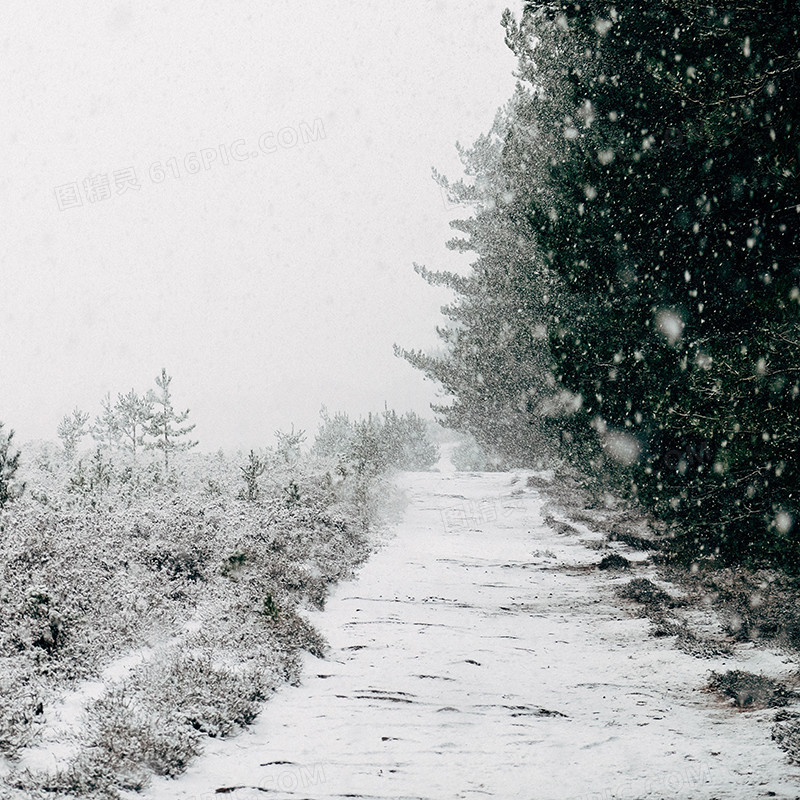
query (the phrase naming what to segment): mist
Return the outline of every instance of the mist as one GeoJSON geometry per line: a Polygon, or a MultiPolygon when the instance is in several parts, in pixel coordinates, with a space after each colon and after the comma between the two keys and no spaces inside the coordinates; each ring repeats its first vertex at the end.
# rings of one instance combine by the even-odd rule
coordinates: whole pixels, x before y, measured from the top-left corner
{"type": "Polygon", "coordinates": [[[240,448],[265,444],[277,427],[315,428],[321,405],[358,414],[388,406],[428,414],[435,387],[392,353],[392,344],[429,348],[446,291],[423,290],[412,263],[447,268],[460,260],[443,248],[455,212],[431,177],[432,166],[458,178],[457,140],[467,145],[490,126],[495,112],[513,88],[513,57],[503,46],[500,16],[507,3],[327,4],[242,2],[223,7],[181,3],[108,4],[75,2],[61,5],[56,19],[44,2],[5,6],[1,101],[6,114],[2,175],[5,230],[0,306],[4,346],[0,350],[0,418],[17,431],[18,440],[53,439],[60,418],[77,406],[95,415],[106,392],[146,391],[164,366],[173,375],[176,404],[191,410],[201,448],[240,448]]]}

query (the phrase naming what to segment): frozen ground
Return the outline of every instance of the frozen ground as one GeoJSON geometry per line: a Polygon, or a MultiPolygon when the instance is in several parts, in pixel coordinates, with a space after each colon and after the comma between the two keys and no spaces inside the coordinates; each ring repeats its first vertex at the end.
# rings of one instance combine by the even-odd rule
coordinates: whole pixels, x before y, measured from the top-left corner
{"type": "Polygon", "coordinates": [[[632,607],[615,597],[614,587],[626,578],[580,567],[598,562],[599,554],[585,545],[585,536],[558,533],[542,521],[542,496],[508,474],[427,473],[401,476],[409,504],[403,521],[353,582],[341,585],[314,621],[329,639],[332,653],[325,661],[308,656],[302,685],[280,689],[251,729],[228,741],[210,741],[203,756],[178,780],[156,779],[147,796],[153,800],[229,798],[524,798],[528,800],[682,798],[689,800],[800,796],[800,770],[791,766],[769,736],[774,711],[737,712],[703,690],[710,669],[738,668],[780,676],[794,667],[782,653],[745,648],[730,658],[701,660],[674,649],[669,641],[648,636],[649,621],[631,616],[632,607]]]}

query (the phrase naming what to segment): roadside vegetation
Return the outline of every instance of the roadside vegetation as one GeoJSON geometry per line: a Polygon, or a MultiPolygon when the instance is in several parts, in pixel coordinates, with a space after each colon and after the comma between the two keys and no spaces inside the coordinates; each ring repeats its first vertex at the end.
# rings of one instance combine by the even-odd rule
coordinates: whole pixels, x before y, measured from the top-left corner
{"type": "Polygon", "coordinates": [[[120,790],[141,790],[152,774],[176,776],[201,749],[206,738],[227,736],[251,722],[278,685],[300,680],[302,651],[324,656],[326,644],[306,618],[306,610],[323,608],[331,585],[349,578],[369,554],[391,495],[386,473],[393,468],[428,468],[438,457],[422,419],[389,411],[360,420],[324,413],[316,440],[307,445],[303,431],[276,432],[274,444],[244,454],[202,453],[194,449],[188,412],[174,411],[168,374],[161,372],[157,393],[120,395],[116,404],[107,396],[91,428],[88,414],[77,409],[59,425],[60,446],[44,442],[18,450],[8,433],[0,441],[0,687],[0,775],[3,797],[115,797],[120,790]],[[80,445],[91,434],[93,447],[80,445]]]}
{"type": "Polygon", "coordinates": [[[800,73],[797,48],[800,14],[796,3],[755,0],[747,4],[654,2],[633,4],[528,0],[519,19],[507,11],[503,18],[507,45],[517,58],[517,86],[490,129],[470,147],[460,147],[464,176],[436,176],[448,197],[462,212],[447,248],[471,256],[471,265],[455,272],[415,267],[426,282],[453,290],[438,348],[429,353],[398,348],[398,353],[442,387],[444,399],[437,409],[441,423],[472,435],[495,463],[525,466],[566,464],[603,489],[624,495],[665,520],[678,523],[671,548],[687,560],[777,567],[800,574],[800,378],[800,287],[797,143],[800,73]]]}

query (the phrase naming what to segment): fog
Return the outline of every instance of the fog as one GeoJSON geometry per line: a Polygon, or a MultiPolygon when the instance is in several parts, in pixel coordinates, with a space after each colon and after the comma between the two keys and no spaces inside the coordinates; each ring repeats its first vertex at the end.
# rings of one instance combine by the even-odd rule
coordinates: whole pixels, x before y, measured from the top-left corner
{"type": "Polygon", "coordinates": [[[105,393],[149,389],[163,365],[172,376],[176,406],[189,407],[202,448],[268,445],[274,430],[294,424],[314,431],[321,404],[355,414],[388,406],[428,414],[435,388],[392,352],[392,344],[431,348],[445,292],[433,290],[413,273],[413,261],[438,269],[458,263],[443,247],[458,210],[448,206],[431,177],[431,167],[459,175],[455,141],[467,144],[489,127],[497,107],[512,93],[514,58],[502,45],[500,18],[505,2],[324,3],[278,2],[109,4],[83,1],[58,4],[19,2],[3,5],[0,101],[5,115],[0,175],[4,235],[0,279],[0,419],[17,431],[18,440],[53,439],[59,419],[76,406],[95,414],[105,393]]]}

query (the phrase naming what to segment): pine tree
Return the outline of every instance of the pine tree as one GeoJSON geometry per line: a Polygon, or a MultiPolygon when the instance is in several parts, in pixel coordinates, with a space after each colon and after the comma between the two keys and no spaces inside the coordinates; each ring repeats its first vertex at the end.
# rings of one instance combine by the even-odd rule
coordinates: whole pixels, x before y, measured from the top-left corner
{"type": "Polygon", "coordinates": [[[289,432],[285,432],[277,430],[273,433],[276,440],[276,453],[281,461],[287,464],[295,464],[300,457],[302,444],[306,438],[305,431],[301,430],[296,432],[293,423],[289,432]]]}
{"type": "Polygon", "coordinates": [[[119,394],[114,410],[116,420],[123,441],[131,453],[134,463],[136,462],[138,449],[144,445],[144,436],[153,413],[153,399],[150,395],[140,396],[132,389],[126,394],[119,394]]]}
{"type": "Polygon", "coordinates": [[[530,236],[529,225],[523,213],[528,184],[515,185],[513,175],[505,168],[506,148],[512,129],[511,108],[499,114],[490,133],[480,138],[471,149],[459,148],[466,174],[476,180],[451,182],[436,172],[435,177],[453,202],[473,210],[475,216],[450,223],[462,235],[447,242],[450,250],[475,253],[476,258],[467,274],[414,268],[430,284],[448,287],[455,293],[455,301],[441,309],[450,323],[437,331],[445,349],[439,356],[396,348],[396,352],[441,385],[453,402],[434,407],[443,425],[471,433],[490,452],[502,454],[518,462],[531,462],[549,448],[550,438],[544,411],[555,392],[544,323],[548,278],[530,236]]]}
{"type": "Polygon", "coordinates": [[[257,480],[263,475],[267,468],[267,464],[265,460],[260,457],[251,449],[249,453],[248,461],[244,466],[240,466],[242,477],[245,483],[245,488],[240,493],[239,497],[254,503],[259,499],[260,493],[260,488],[257,480]]]}
{"type": "Polygon", "coordinates": [[[332,417],[324,405],[320,411],[321,421],[312,448],[313,453],[324,458],[345,458],[350,451],[354,435],[354,425],[347,414],[338,411],[332,417]]]}
{"type": "Polygon", "coordinates": [[[660,513],[684,523],[686,554],[715,554],[728,559],[772,560],[799,570],[800,460],[800,293],[797,114],[800,103],[800,6],[787,0],[753,0],[735,7],[714,3],[539,0],[527,3],[520,22],[505,14],[506,41],[518,57],[518,88],[493,131],[465,153],[465,169],[474,182],[451,185],[453,199],[474,206],[473,218],[453,223],[465,236],[449,245],[479,255],[468,275],[420,271],[429,282],[452,287],[457,300],[444,310],[452,323],[439,332],[445,349],[441,355],[399,351],[455,399],[440,411],[446,422],[473,433],[487,449],[532,451],[537,437],[524,435],[526,421],[537,434],[553,421],[586,450],[585,466],[599,476],[615,475],[629,491],[660,513]]]}
{"type": "Polygon", "coordinates": [[[102,414],[95,417],[95,421],[90,431],[92,436],[102,449],[113,450],[120,446],[121,440],[121,432],[116,410],[112,403],[110,393],[107,393],[101,402],[102,414]]]}
{"type": "Polygon", "coordinates": [[[188,450],[197,445],[198,441],[193,441],[185,438],[195,428],[195,424],[183,425],[189,417],[189,410],[178,413],[174,409],[170,387],[172,377],[162,368],[161,375],[154,379],[159,391],[149,390],[147,400],[152,406],[152,413],[146,425],[146,432],[152,439],[146,443],[146,448],[159,450],[163,453],[165,468],[168,472],[170,455],[174,453],[188,450]]]}
{"type": "Polygon", "coordinates": [[[25,485],[16,479],[20,458],[20,451],[12,452],[12,441],[15,433],[12,429],[6,435],[3,430],[4,424],[0,421],[0,509],[4,508],[8,503],[19,497],[24,490],[25,485]]]}
{"type": "Polygon", "coordinates": [[[383,436],[383,432],[379,416],[369,413],[366,419],[359,419],[354,424],[354,434],[349,456],[354,465],[355,473],[361,477],[378,473],[383,471],[389,466],[383,436]]]}
{"type": "MultiPolygon", "coordinates": [[[[799,566],[800,547],[789,534],[798,511],[798,291],[798,204],[796,133],[800,67],[796,54],[800,12],[796,3],[756,1],[731,9],[711,3],[699,5],[663,1],[650,3],[530,3],[526,12],[529,29],[557,24],[563,31],[558,40],[568,72],[552,95],[561,105],[559,131],[568,147],[553,156],[543,192],[528,210],[538,245],[561,289],[549,332],[559,382],[582,400],[581,418],[598,432],[607,465],[623,461],[632,491],[665,515],[679,518],[688,528],[687,549],[737,559],[766,557],[799,566]]],[[[516,39],[527,80],[537,82],[539,65],[552,62],[552,40],[516,39]]]]}
{"type": "Polygon", "coordinates": [[[78,446],[87,433],[87,424],[89,420],[89,414],[81,411],[76,407],[70,415],[65,415],[62,419],[57,429],[57,434],[62,443],[65,457],[69,462],[74,459],[78,446]]]}
{"type": "Polygon", "coordinates": [[[439,448],[432,439],[425,421],[414,412],[410,412],[400,415],[388,409],[384,414],[384,428],[385,436],[389,441],[389,462],[395,469],[416,471],[427,470],[439,460],[439,448]]]}

